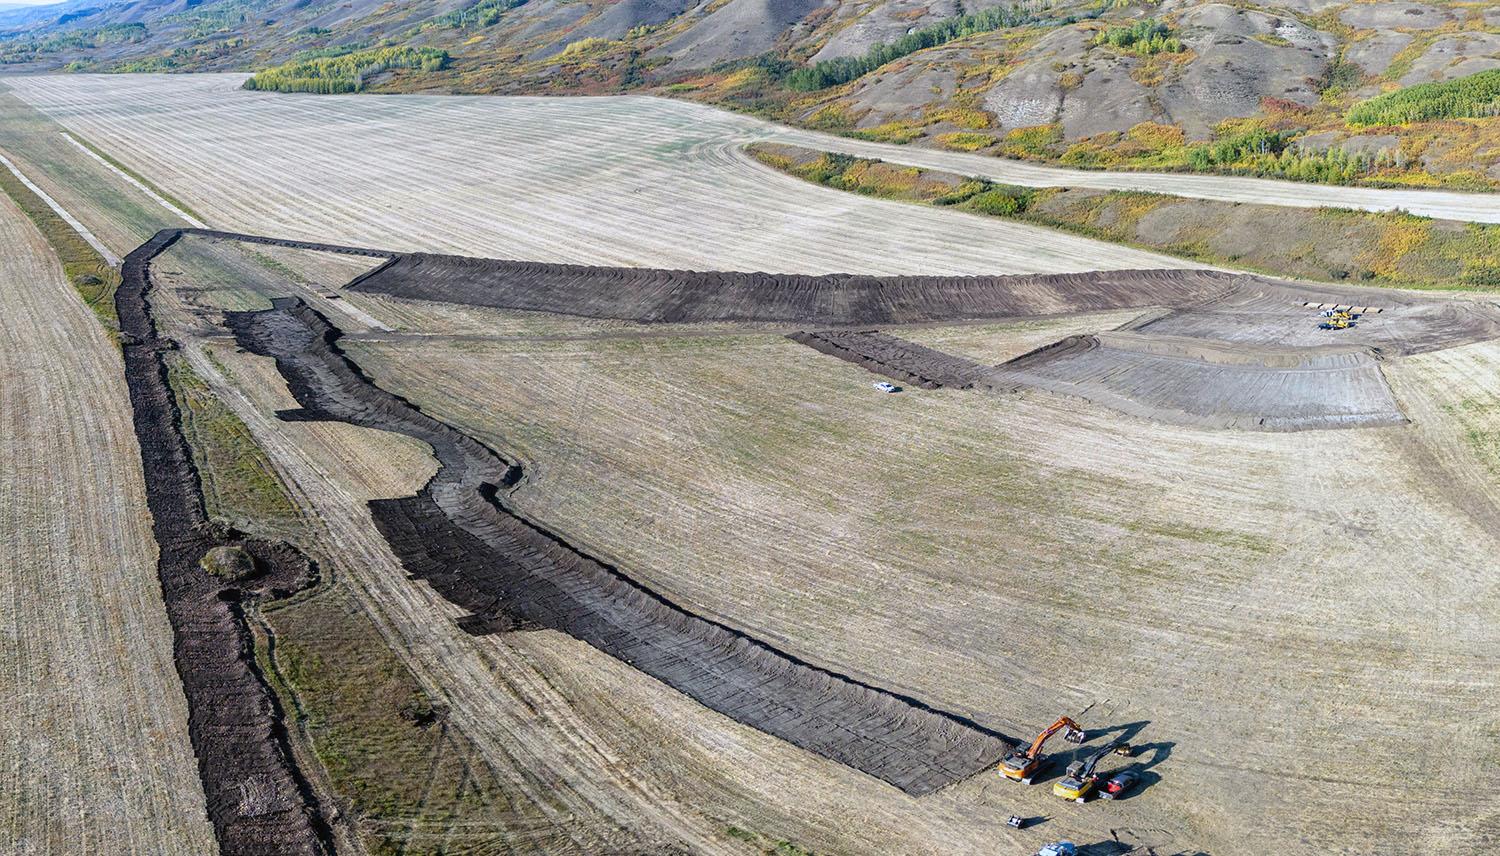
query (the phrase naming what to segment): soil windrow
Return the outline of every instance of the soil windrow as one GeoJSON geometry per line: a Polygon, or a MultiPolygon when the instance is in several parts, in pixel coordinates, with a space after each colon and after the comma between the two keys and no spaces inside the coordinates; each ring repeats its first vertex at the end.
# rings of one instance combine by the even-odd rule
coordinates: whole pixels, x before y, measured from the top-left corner
{"type": "Polygon", "coordinates": [[[255,663],[252,637],[241,605],[246,599],[284,596],[309,584],[315,575],[311,563],[288,545],[262,541],[213,525],[206,514],[200,483],[181,424],[164,357],[176,344],[159,336],[150,312],[150,261],[173,244],[183,232],[162,231],[125,257],[115,301],[119,318],[124,363],[155,537],[159,548],[158,573],[174,640],[174,659],[189,707],[189,736],[197,758],[208,810],[222,853],[235,856],[242,854],[321,854],[333,852],[329,826],[312,791],[293,760],[280,707],[255,663]],[[249,556],[254,573],[238,580],[214,575],[200,563],[211,550],[235,546],[249,556]]]}

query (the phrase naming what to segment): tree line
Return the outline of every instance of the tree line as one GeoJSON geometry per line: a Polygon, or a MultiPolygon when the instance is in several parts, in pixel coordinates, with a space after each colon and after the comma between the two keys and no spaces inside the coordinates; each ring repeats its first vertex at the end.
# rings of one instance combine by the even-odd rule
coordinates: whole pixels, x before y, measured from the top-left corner
{"type": "Polygon", "coordinates": [[[244,84],[244,88],[253,90],[331,94],[359,92],[366,78],[390,69],[398,68],[434,71],[442,69],[450,61],[447,52],[438,49],[401,46],[358,50],[330,55],[334,48],[299,55],[285,64],[258,72],[244,84]]]}
{"type": "Polygon", "coordinates": [[[1398,125],[1429,120],[1492,117],[1500,114],[1500,69],[1493,69],[1447,81],[1414,85],[1366,100],[1351,108],[1346,117],[1347,124],[1354,126],[1398,125]]]}

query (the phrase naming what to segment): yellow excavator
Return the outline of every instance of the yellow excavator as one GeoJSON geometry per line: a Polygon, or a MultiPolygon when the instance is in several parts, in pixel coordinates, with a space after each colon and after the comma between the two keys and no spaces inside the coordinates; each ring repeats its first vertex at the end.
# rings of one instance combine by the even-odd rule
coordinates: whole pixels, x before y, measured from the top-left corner
{"type": "Polygon", "coordinates": [[[1046,765],[1046,760],[1041,753],[1046,741],[1060,730],[1064,732],[1063,739],[1069,742],[1081,744],[1085,741],[1085,732],[1075,721],[1066,716],[1061,716],[1038,736],[1028,748],[1016,747],[1002,760],[998,768],[1000,773],[1007,778],[1031,785],[1034,776],[1046,765]]]}
{"type": "Polygon", "coordinates": [[[1129,755],[1130,751],[1125,739],[1117,739],[1094,753],[1084,760],[1076,760],[1070,763],[1063,778],[1054,783],[1053,788],[1054,795],[1080,803],[1085,802],[1090,794],[1095,791],[1099,783],[1099,777],[1095,771],[1100,760],[1113,753],[1129,755]]]}

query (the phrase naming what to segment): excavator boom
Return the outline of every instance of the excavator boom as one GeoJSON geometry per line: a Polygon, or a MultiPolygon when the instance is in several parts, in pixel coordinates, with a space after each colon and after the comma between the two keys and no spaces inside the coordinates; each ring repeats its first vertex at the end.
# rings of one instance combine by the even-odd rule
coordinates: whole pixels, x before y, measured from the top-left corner
{"type": "Polygon", "coordinates": [[[1085,732],[1075,721],[1066,716],[1061,716],[1038,736],[1029,747],[1023,751],[1019,746],[1012,750],[1002,761],[999,769],[1000,773],[1008,778],[1029,784],[1033,776],[1043,765],[1041,751],[1046,742],[1060,730],[1064,730],[1064,739],[1076,743],[1082,743],[1085,738],[1085,732]]]}
{"type": "Polygon", "coordinates": [[[1060,730],[1067,728],[1064,738],[1070,742],[1081,743],[1083,736],[1083,729],[1073,720],[1066,716],[1061,716],[1035,739],[1026,754],[1033,759],[1039,757],[1043,747],[1050,738],[1060,730]]]}
{"type": "Polygon", "coordinates": [[[1097,784],[1096,769],[1101,760],[1128,744],[1122,739],[1116,739],[1083,760],[1076,760],[1069,764],[1064,778],[1054,783],[1053,790],[1054,795],[1082,803],[1094,789],[1097,784]]]}

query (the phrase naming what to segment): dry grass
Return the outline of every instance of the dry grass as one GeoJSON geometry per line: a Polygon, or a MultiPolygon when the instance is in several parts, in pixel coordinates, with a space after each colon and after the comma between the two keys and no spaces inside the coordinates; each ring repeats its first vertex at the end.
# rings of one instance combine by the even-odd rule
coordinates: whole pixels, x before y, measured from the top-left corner
{"type": "Polygon", "coordinates": [[[296,534],[301,527],[297,511],[266,456],[255,444],[243,422],[219,400],[182,358],[168,360],[168,377],[182,415],[182,429],[192,449],[209,515],[244,531],[250,531],[263,536],[287,538],[296,534]]]}
{"type": "Polygon", "coordinates": [[[438,854],[452,852],[502,852],[524,840],[527,828],[546,824],[545,817],[507,795],[486,762],[383,639],[359,602],[340,585],[266,610],[265,620],[274,632],[274,658],[285,703],[298,719],[298,724],[370,854],[438,854]]]}
{"type": "MultiPolygon", "coordinates": [[[[1339,843],[1404,836],[1417,852],[1485,842],[1493,798],[1460,807],[1440,797],[1445,772],[1399,761],[1415,745],[1498,782],[1491,752],[1469,735],[1500,727],[1493,717],[1476,718],[1475,685],[1496,680],[1476,651],[1495,639],[1479,620],[1500,592],[1455,581],[1479,579],[1494,535],[1422,488],[1434,477],[1407,449],[1407,429],[1317,432],[1295,438],[1166,428],[1037,393],[1001,399],[941,390],[890,397],[871,392],[865,373],[772,337],[753,336],[631,341],[351,344],[352,353],[380,382],[525,461],[531,475],[513,498],[521,508],[689,605],[777,641],[797,654],[1021,734],[1062,711],[1083,711],[1093,727],[1150,721],[1137,741],[1172,743],[1161,781],[1135,800],[1060,815],[1048,833],[1102,838],[1106,828],[1165,829],[1156,844],[1238,854],[1246,841],[1301,853],[1300,839],[1339,843]],[[1440,567],[1452,581],[1413,598],[1413,574],[1440,567]],[[1349,767],[1362,775],[1330,783],[1327,770],[1349,767]],[[1456,668],[1471,676],[1460,683],[1436,678],[1456,668]],[[1373,465],[1327,470],[1334,458],[1373,465]]],[[[780,797],[756,788],[758,817],[776,816],[775,834],[814,848],[961,851],[991,836],[1008,809],[1055,813],[1051,796],[974,780],[924,803],[914,820],[874,787],[852,784],[820,801],[823,819],[847,817],[837,801],[858,794],[869,831],[801,827],[803,787],[780,797]],[[992,807],[952,825],[948,808],[980,799],[992,807]]],[[[749,746],[725,759],[691,759],[693,741],[714,739],[693,729],[671,739],[721,812],[747,810],[724,792],[747,778],[719,771],[774,754],[749,746]]],[[[1009,354],[1035,340],[1037,330],[995,328],[989,353],[1009,354]]],[[[979,338],[967,329],[922,331],[928,340],[979,338]]]]}

